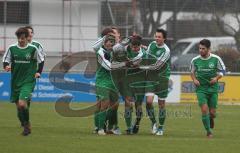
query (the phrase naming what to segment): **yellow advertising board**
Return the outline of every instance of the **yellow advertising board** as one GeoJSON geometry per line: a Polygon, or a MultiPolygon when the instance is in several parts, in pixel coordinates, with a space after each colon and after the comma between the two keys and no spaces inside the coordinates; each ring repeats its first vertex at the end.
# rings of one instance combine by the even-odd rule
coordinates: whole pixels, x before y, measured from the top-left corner
{"type": "MultiPolygon", "coordinates": [[[[224,76],[219,82],[219,102],[230,103],[240,103],[240,76],[224,76]]],[[[181,81],[180,102],[184,103],[185,102],[189,103],[190,102],[197,102],[197,98],[195,92],[195,88],[190,76],[191,75],[182,75],[181,77],[181,81]]]]}

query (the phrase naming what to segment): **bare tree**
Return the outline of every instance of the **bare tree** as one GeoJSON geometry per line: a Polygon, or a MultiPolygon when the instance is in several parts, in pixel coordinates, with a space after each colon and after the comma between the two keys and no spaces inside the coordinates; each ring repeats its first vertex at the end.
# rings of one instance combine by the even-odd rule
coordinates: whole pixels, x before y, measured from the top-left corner
{"type": "Polygon", "coordinates": [[[240,10],[240,2],[237,0],[226,0],[222,2],[224,7],[223,7],[220,9],[213,8],[213,15],[212,19],[216,22],[219,28],[224,34],[234,37],[236,41],[236,44],[239,51],[240,49],[240,10]]]}
{"type": "MultiPolygon", "coordinates": [[[[148,37],[152,37],[156,29],[164,25],[171,20],[176,22],[176,18],[177,14],[178,13],[183,10],[186,5],[189,1],[190,0],[179,1],[181,0],[170,0],[172,1],[166,0],[138,0],[138,7],[140,11],[141,16],[141,20],[143,27],[141,32],[140,32],[143,36],[148,37]],[[168,18],[163,21],[162,22],[163,17],[163,13],[164,11],[168,11],[172,12],[172,15],[168,18]]],[[[174,26],[172,30],[174,30],[175,27],[174,26]]]]}

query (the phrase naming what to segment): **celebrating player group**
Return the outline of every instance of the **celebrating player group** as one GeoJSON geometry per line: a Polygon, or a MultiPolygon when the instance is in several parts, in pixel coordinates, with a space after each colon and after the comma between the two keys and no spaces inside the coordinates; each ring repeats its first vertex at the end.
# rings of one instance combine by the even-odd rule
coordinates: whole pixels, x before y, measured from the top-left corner
{"type": "MultiPolygon", "coordinates": [[[[142,103],[145,96],[146,96],[146,111],[151,123],[151,133],[155,135],[162,136],[165,128],[164,126],[166,115],[165,101],[168,95],[168,85],[170,74],[170,50],[165,43],[167,36],[167,32],[162,29],[157,29],[154,35],[155,41],[151,42],[147,47],[143,45],[141,36],[135,34],[126,38],[121,39],[119,31],[116,27],[110,27],[103,30],[100,38],[94,43],[93,48],[96,52],[98,64],[96,75],[96,85],[97,107],[94,117],[94,121],[95,127],[94,132],[99,135],[114,134],[119,135],[121,132],[118,123],[117,113],[119,96],[123,97],[125,104],[125,109],[124,116],[126,124],[126,134],[136,134],[138,133],[142,116],[142,103]],[[153,101],[155,94],[158,98],[158,113],[156,116],[153,105],[153,101]],[[136,117],[135,121],[132,121],[132,113],[135,106],[136,117]]],[[[193,58],[190,67],[191,77],[196,87],[196,93],[202,114],[202,121],[205,128],[207,137],[211,138],[213,135],[212,131],[214,127],[214,119],[216,116],[216,112],[218,97],[218,80],[225,74],[225,68],[224,64],[219,56],[210,53],[211,41],[204,39],[199,42],[199,56],[193,58]]]]}
{"type": "MultiPolygon", "coordinates": [[[[94,115],[94,133],[101,135],[113,134],[118,135],[122,134],[118,124],[118,118],[119,96],[122,96],[124,100],[124,115],[126,126],[126,134],[130,135],[139,133],[140,124],[143,114],[142,103],[146,98],[146,111],[151,123],[151,133],[158,136],[164,135],[166,112],[165,102],[168,95],[168,86],[170,75],[170,49],[165,43],[167,36],[167,32],[163,29],[156,29],[154,36],[154,40],[148,46],[144,46],[140,35],[135,34],[122,39],[118,27],[108,27],[102,30],[101,36],[93,45],[93,49],[96,53],[97,62],[96,79],[96,96],[97,100],[96,109],[94,115]],[[155,113],[153,102],[155,96],[158,96],[158,114],[155,113]],[[135,110],[136,118],[132,119],[133,110],[135,110]]],[[[40,77],[42,72],[46,55],[41,44],[33,40],[33,28],[29,26],[20,28],[16,31],[17,43],[10,45],[3,57],[3,64],[4,70],[11,73],[11,102],[15,103],[17,108],[17,115],[23,129],[22,135],[26,136],[32,133],[31,129],[29,115],[31,96],[36,83],[36,78],[40,77]]],[[[216,111],[218,99],[218,80],[225,74],[225,66],[220,57],[210,53],[211,43],[208,39],[204,39],[199,42],[199,56],[193,58],[190,67],[191,77],[196,88],[196,93],[202,114],[202,121],[208,138],[213,137],[214,120],[216,116],[216,111]]]]}

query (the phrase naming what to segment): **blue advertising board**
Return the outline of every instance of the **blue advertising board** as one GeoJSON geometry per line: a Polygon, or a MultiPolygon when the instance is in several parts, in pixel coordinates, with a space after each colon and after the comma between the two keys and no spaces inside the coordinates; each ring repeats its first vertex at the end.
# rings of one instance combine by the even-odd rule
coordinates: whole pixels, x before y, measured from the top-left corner
{"type": "MultiPolygon", "coordinates": [[[[95,92],[88,93],[90,92],[82,92],[81,89],[77,91],[71,90],[63,90],[56,87],[51,83],[49,77],[49,73],[42,73],[41,78],[37,79],[37,82],[34,91],[32,95],[32,101],[41,102],[55,102],[60,98],[64,96],[68,96],[72,97],[72,101],[75,102],[96,102],[96,97],[94,93],[95,92]]],[[[9,73],[0,73],[0,101],[9,101],[10,99],[10,82],[11,74],[9,73]]],[[[95,82],[95,78],[87,78],[82,74],[73,73],[69,74],[66,74],[63,79],[72,82],[79,82],[87,84],[94,86],[95,82]]]]}

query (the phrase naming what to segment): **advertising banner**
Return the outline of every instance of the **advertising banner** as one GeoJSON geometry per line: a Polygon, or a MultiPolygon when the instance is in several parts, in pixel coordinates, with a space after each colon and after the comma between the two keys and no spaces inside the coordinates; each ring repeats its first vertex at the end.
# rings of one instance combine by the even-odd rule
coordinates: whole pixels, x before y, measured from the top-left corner
{"type": "MultiPolygon", "coordinates": [[[[218,96],[219,102],[230,103],[240,102],[240,77],[238,76],[224,76],[223,78],[219,80],[219,88],[218,93],[219,91],[219,98],[218,96]]],[[[193,102],[197,102],[197,98],[195,92],[195,87],[191,79],[190,75],[182,75],[181,78],[181,85],[180,102],[188,102],[186,103],[193,102]]]]}

